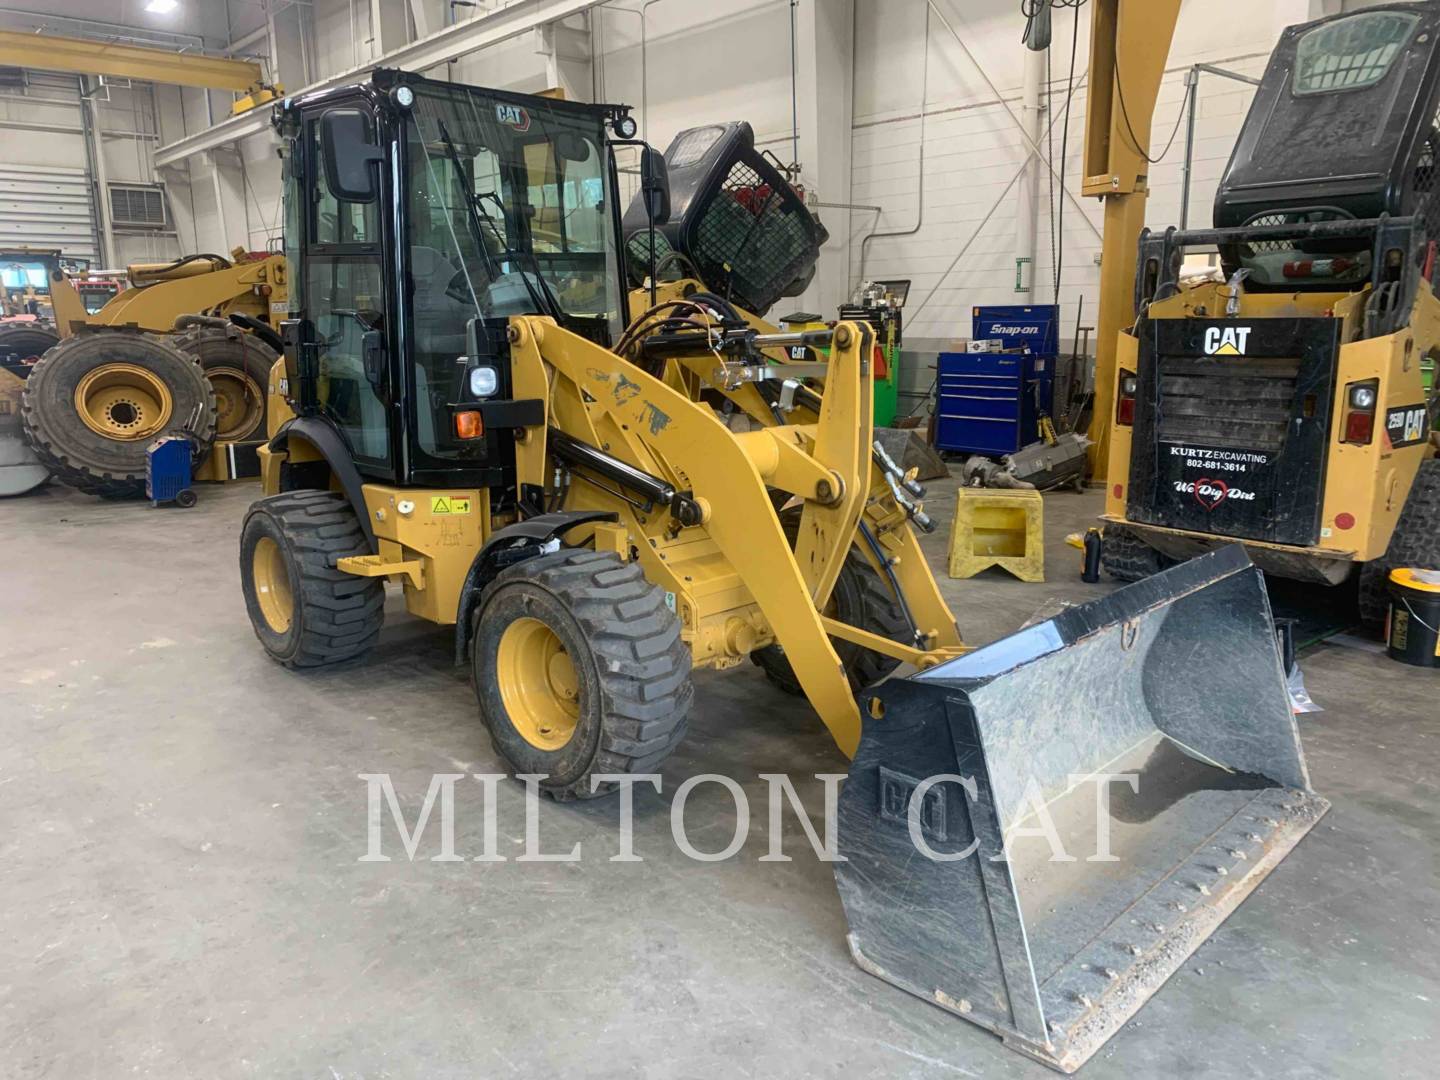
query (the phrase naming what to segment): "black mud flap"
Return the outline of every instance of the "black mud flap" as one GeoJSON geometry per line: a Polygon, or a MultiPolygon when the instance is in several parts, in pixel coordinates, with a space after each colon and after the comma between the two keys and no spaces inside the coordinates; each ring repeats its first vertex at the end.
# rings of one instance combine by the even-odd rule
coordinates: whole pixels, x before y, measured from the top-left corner
{"type": "Polygon", "coordinates": [[[1330,806],[1310,789],[1260,573],[1236,544],[1185,563],[908,679],[894,680],[861,696],[865,730],[840,802],[838,879],[854,959],[866,970],[1002,1036],[1008,1045],[1061,1071],[1074,1071],[1114,1034],[1289,852],[1330,806]]]}

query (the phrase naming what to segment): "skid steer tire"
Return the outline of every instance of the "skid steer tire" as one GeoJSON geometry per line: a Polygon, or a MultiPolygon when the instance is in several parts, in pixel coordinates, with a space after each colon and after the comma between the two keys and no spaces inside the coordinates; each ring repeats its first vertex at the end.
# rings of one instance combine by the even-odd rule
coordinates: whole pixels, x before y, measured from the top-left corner
{"type": "Polygon", "coordinates": [[[31,323],[0,325],[0,362],[12,357],[21,363],[34,362],[59,343],[60,339],[57,333],[46,325],[31,323]]]}
{"type": "Polygon", "coordinates": [[[1359,574],[1359,606],[1361,619],[1365,626],[1373,630],[1383,628],[1389,604],[1388,576],[1392,569],[1403,567],[1440,571],[1440,458],[1422,462],[1397,523],[1385,555],[1362,565],[1359,574]]]}
{"type": "Polygon", "coordinates": [[[594,775],[653,773],[685,736],[693,693],[690,650],[681,638],[681,623],[667,605],[664,591],[646,580],[638,564],[622,562],[614,553],[569,549],[523,561],[502,571],[486,589],[475,615],[471,665],[480,712],[498,754],[517,775],[544,774],[538,790],[559,801],[595,797],[616,789],[616,781],[592,783],[594,775]]]}
{"type": "MultiPolygon", "coordinates": [[[[902,609],[886,581],[856,548],[848,553],[836,581],[826,613],[842,622],[904,644],[914,644],[902,609]]],[[[853,690],[858,691],[877,684],[899,665],[899,660],[846,641],[834,639],[832,644],[853,690]]],[[[752,661],[761,668],[772,683],[789,694],[803,697],[805,692],[781,646],[773,643],[751,654],[752,661]]],[[[792,509],[780,515],[782,528],[793,547],[799,531],[800,514],[792,509]]]]}
{"type": "Polygon", "coordinates": [[[1103,531],[1101,562],[1105,571],[1112,579],[1123,582],[1135,582],[1149,577],[1174,564],[1171,560],[1147,544],[1131,530],[1107,524],[1103,531]]]}
{"type": "Polygon", "coordinates": [[[196,358],[215,392],[217,415],[215,437],[216,441],[241,441],[264,437],[269,373],[279,355],[254,335],[231,325],[223,327],[196,327],[174,335],[173,342],[179,348],[196,358]]]}
{"type": "Polygon", "coordinates": [[[384,588],[382,579],[357,577],[336,569],[338,558],[369,553],[368,543],[356,513],[344,495],[327,491],[301,490],[268,497],[253,504],[244,521],[240,546],[240,568],[246,604],[255,634],[271,657],[288,668],[314,668],[361,657],[374,646],[383,623],[384,588]]]}
{"type": "Polygon", "coordinates": [[[201,460],[213,440],[216,413],[214,393],[195,359],[162,338],[125,331],[103,331],[71,337],[50,349],[34,366],[26,382],[21,408],[26,437],[38,457],[61,481],[86,493],[108,498],[144,497],[148,446],[162,435],[183,433],[192,439],[201,460]]]}

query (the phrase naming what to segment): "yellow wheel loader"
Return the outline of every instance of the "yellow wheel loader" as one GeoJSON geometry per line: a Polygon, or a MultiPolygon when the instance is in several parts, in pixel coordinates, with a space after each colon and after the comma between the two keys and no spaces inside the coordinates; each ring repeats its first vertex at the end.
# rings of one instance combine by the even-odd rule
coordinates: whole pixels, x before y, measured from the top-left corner
{"type": "MultiPolygon", "coordinates": [[[[92,314],[76,286],[52,259],[49,294],[57,331],[49,348],[29,367],[21,415],[29,446],[48,470],[82,491],[107,497],[132,497],[144,494],[146,449],[160,435],[182,433],[194,440],[198,460],[208,454],[214,442],[241,442],[264,437],[268,373],[277,358],[281,340],[271,326],[272,310],[285,309],[285,261],[282,255],[255,256],[236,250],[232,260],[216,255],[197,255],[162,264],[133,264],[127,268],[129,285],[92,314]]],[[[5,350],[6,331],[0,329],[0,350],[5,350]]]]}
{"type": "Polygon", "coordinates": [[[1216,195],[1213,229],[1141,234],[1134,325],[1120,336],[1109,455],[1104,561],[1112,577],[1133,581],[1180,560],[1238,539],[1266,573],[1328,585],[1358,580],[1361,616],[1373,625],[1385,617],[1387,572],[1394,565],[1440,569],[1440,461],[1435,460],[1436,393],[1423,380],[1422,365],[1440,355],[1440,302],[1436,270],[1440,225],[1436,155],[1440,148],[1440,3],[1379,6],[1286,29],[1270,60],[1216,195]],[[1185,259],[1197,249],[1218,250],[1221,280],[1186,283],[1185,259]]]}
{"type": "Polygon", "coordinates": [[[291,285],[283,361],[272,370],[271,437],[262,453],[265,496],[248,511],[239,542],[244,598],[256,636],[275,661],[298,670],[360,659],[377,646],[388,582],[402,590],[408,613],[449,628],[498,756],[558,801],[602,795],[624,774],[655,772],[685,734],[694,668],[732,669],[753,659],[778,685],[802,693],[854,766],[840,801],[838,878],[855,958],[866,970],[994,1032],[1025,1053],[1069,1071],[1095,1051],[1302,837],[1327,807],[1310,789],[1259,574],[1233,546],[1037,624],[984,649],[967,650],[916,540],[923,490],[873,447],[872,330],[846,321],[827,331],[781,334],[759,317],[814,270],[822,230],[792,187],[755,148],[748,124],[715,125],[681,133],[664,156],[640,144],[640,192],[622,220],[616,148],[635,144],[628,109],[517,95],[380,70],[360,85],[286,100],[274,114],[282,141],[291,285]],[[1114,860],[1049,863],[1030,836],[1047,807],[1063,807],[1057,840],[1114,860]],[[1121,770],[1136,780],[1097,814],[1092,778],[1121,770]],[[701,277],[651,285],[665,251],[701,277]],[[919,673],[881,682],[903,662],[919,673]]]}

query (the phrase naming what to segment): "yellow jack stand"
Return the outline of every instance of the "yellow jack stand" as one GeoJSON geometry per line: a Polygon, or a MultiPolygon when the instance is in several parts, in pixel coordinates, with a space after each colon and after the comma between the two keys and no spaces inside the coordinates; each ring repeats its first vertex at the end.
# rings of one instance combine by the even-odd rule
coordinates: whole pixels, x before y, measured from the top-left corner
{"type": "Polygon", "coordinates": [[[1044,582],[1043,499],[1039,491],[960,488],[958,494],[950,544],[948,573],[951,578],[968,578],[992,566],[998,566],[1026,582],[1044,582]]]}

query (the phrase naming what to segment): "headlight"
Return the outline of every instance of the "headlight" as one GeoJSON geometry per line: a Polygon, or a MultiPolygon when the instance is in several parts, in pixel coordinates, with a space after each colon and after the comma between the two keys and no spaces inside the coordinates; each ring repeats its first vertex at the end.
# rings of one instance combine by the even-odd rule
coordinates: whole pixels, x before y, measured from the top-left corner
{"type": "Polygon", "coordinates": [[[1377,397],[1375,389],[1369,386],[1355,386],[1351,392],[1350,401],[1353,408],[1365,410],[1371,409],[1375,406],[1377,397]]]}
{"type": "Polygon", "coordinates": [[[393,94],[393,101],[401,108],[408,109],[413,106],[415,98],[413,89],[408,86],[402,85],[394,89],[393,94]]]}
{"type": "Polygon", "coordinates": [[[472,397],[482,399],[492,396],[499,390],[498,372],[494,367],[486,366],[478,366],[469,371],[469,389],[472,397]]]}
{"type": "Polygon", "coordinates": [[[1122,379],[1121,388],[1122,395],[1134,397],[1138,390],[1138,378],[1134,376],[1128,376],[1122,379]]]}
{"type": "Polygon", "coordinates": [[[638,131],[638,126],[634,118],[628,114],[615,118],[612,122],[612,129],[620,139],[633,139],[638,131]]]}

